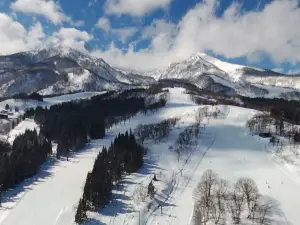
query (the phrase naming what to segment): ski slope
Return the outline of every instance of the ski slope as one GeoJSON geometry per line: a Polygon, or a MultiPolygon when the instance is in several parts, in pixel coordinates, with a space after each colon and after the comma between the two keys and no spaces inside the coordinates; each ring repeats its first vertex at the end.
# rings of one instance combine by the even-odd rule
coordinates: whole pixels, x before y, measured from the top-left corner
{"type": "Polygon", "coordinates": [[[169,146],[173,145],[180,132],[186,127],[194,123],[194,113],[199,107],[189,100],[188,95],[183,94],[183,89],[175,88],[170,90],[170,99],[167,106],[155,113],[151,113],[147,115],[139,114],[128,121],[115,126],[108,133],[105,139],[92,141],[79,153],[73,155],[69,161],[61,161],[51,160],[45,164],[39,174],[13,190],[5,194],[3,206],[0,210],[0,224],[7,225],[63,225],[74,224],[75,207],[82,194],[82,190],[87,172],[92,169],[94,160],[103,145],[109,145],[116,135],[140,124],[157,123],[164,119],[180,117],[180,121],[172,131],[167,139],[160,143],[144,142],[149,151],[145,158],[145,165],[138,173],[127,175],[113,193],[113,199],[109,205],[98,213],[89,213],[90,220],[85,223],[89,225],[100,224],[115,225],[169,225],[182,225],[187,224],[192,225],[193,207],[193,191],[205,170],[212,169],[225,179],[233,183],[240,177],[248,177],[253,179],[257,184],[261,194],[277,201],[280,209],[276,224],[289,225],[300,225],[300,216],[298,212],[300,205],[300,178],[294,170],[284,170],[284,166],[274,159],[268,150],[269,146],[268,141],[249,134],[245,127],[245,122],[257,112],[253,110],[228,106],[216,106],[221,110],[222,114],[221,118],[205,120],[201,130],[202,134],[193,148],[178,160],[176,154],[169,150],[169,146]],[[157,193],[152,205],[148,207],[149,200],[137,201],[136,194],[148,185],[154,174],[157,174],[158,181],[154,183],[157,193]]]}

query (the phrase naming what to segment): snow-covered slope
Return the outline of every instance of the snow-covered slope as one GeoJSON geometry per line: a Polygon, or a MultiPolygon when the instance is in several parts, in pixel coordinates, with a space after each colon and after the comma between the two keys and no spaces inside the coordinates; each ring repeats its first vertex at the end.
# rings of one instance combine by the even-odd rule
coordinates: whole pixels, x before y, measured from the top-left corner
{"type": "Polygon", "coordinates": [[[103,145],[109,145],[115,136],[131,128],[133,129],[139,124],[157,123],[164,119],[177,117],[181,119],[179,123],[166,139],[160,143],[147,142],[148,153],[145,157],[144,167],[138,172],[125,177],[120,185],[124,189],[115,189],[111,203],[104,209],[97,213],[88,214],[92,219],[86,222],[85,225],[100,224],[118,225],[122,224],[133,225],[139,224],[148,225],[153,224],[192,225],[193,209],[193,192],[205,170],[212,169],[231,183],[242,177],[252,178],[257,184],[261,194],[277,202],[278,208],[275,224],[290,225],[298,225],[300,221],[299,209],[300,203],[299,187],[300,177],[297,170],[289,170],[282,164],[274,159],[267,149],[271,146],[268,141],[249,134],[245,127],[246,121],[256,113],[256,111],[237,107],[225,106],[210,107],[208,111],[220,110],[222,117],[203,121],[202,133],[192,151],[186,153],[178,160],[177,155],[170,151],[169,146],[173,145],[181,131],[186,127],[194,123],[195,112],[199,107],[190,100],[188,95],[183,94],[183,89],[171,89],[170,100],[166,107],[153,114],[140,114],[123,123],[112,128],[105,139],[93,141],[80,153],[72,156],[69,161],[47,162],[37,176],[5,194],[0,214],[0,223],[4,225],[14,225],[18,224],[27,225],[37,224],[50,225],[67,225],[74,224],[75,207],[82,194],[82,190],[87,174],[92,168],[94,160],[103,145]],[[156,197],[149,209],[143,207],[148,203],[136,200],[135,195],[137,191],[146,188],[154,173],[157,175],[158,181],[154,183],[157,192],[156,197]],[[157,207],[159,203],[163,206],[162,211],[157,207]]]}

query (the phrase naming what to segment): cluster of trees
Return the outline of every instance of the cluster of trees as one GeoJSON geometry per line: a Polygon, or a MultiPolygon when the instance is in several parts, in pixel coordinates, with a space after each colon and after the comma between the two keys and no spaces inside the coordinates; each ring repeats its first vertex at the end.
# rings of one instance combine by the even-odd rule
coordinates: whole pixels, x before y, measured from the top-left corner
{"type": "Polygon", "coordinates": [[[290,144],[294,144],[293,154],[299,154],[296,148],[300,143],[300,132],[298,127],[293,124],[288,123],[284,121],[284,118],[282,113],[274,111],[270,112],[272,113],[267,112],[257,113],[251,118],[247,121],[246,126],[250,132],[261,135],[261,137],[270,138],[270,142],[279,146],[277,153],[281,153],[282,147],[280,141],[276,136],[288,137],[290,144]]]}
{"type": "Polygon", "coordinates": [[[183,153],[188,151],[189,149],[190,151],[191,146],[197,144],[197,139],[200,134],[200,128],[199,126],[195,124],[184,129],[179,135],[176,141],[175,142],[174,146],[170,146],[169,149],[177,154],[177,155],[178,162],[182,154],[183,153]]]}
{"type": "Polygon", "coordinates": [[[233,224],[241,224],[242,220],[248,220],[256,224],[270,224],[276,205],[271,201],[265,201],[260,194],[256,184],[252,179],[246,178],[241,178],[231,187],[226,180],[219,178],[218,174],[211,170],[206,170],[203,175],[194,193],[195,202],[194,213],[194,224],[205,225],[211,222],[215,224],[225,224],[226,218],[231,218],[233,224]]]}
{"type": "Polygon", "coordinates": [[[216,105],[217,103],[217,101],[213,99],[209,99],[201,96],[199,96],[190,91],[187,91],[187,95],[188,93],[190,98],[195,104],[200,105],[216,105]]]}
{"type": "Polygon", "coordinates": [[[34,92],[30,94],[28,94],[22,93],[14,95],[12,98],[14,99],[29,100],[34,100],[43,102],[43,96],[38,93],[34,92]]]}
{"type": "Polygon", "coordinates": [[[216,107],[214,111],[209,111],[209,109],[206,105],[206,107],[202,107],[197,110],[195,114],[195,124],[192,125],[185,128],[179,135],[176,141],[175,142],[174,146],[170,146],[170,150],[174,150],[177,155],[178,161],[180,158],[181,154],[187,151],[188,150],[190,150],[191,146],[195,145],[197,144],[197,140],[201,132],[201,125],[203,125],[203,122],[205,118],[207,119],[212,118],[210,117],[216,118],[220,115],[221,111],[217,108],[216,107]]]}
{"type": "Polygon", "coordinates": [[[27,130],[23,135],[17,136],[13,143],[12,147],[8,143],[0,142],[0,183],[2,187],[2,191],[7,189],[12,188],[17,184],[34,175],[38,172],[41,166],[46,160],[48,155],[52,153],[52,149],[51,142],[41,134],[38,134],[36,130],[32,131],[27,130]]]}
{"type": "Polygon", "coordinates": [[[182,150],[191,146],[195,143],[196,140],[200,133],[200,127],[196,125],[192,125],[184,129],[179,135],[175,143],[175,149],[180,149],[182,150]]]}
{"type": "Polygon", "coordinates": [[[278,123],[279,122],[275,122],[274,118],[268,113],[266,112],[261,113],[255,114],[252,118],[247,121],[246,126],[252,134],[253,133],[258,133],[256,134],[263,133],[269,133],[273,132],[273,125],[281,124],[281,126],[275,126],[276,130],[275,132],[278,133],[282,133],[283,131],[284,126],[282,121],[278,123]]]}
{"type": "Polygon", "coordinates": [[[164,107],[166,105],[167,101],[168,100],[164,97],[166,96],[164,96],[160,98],[159,99],[158,101],[151,104],[146,107],[145,113],[149,112],[148,111],[148,110],[152,111],[156,111],[160,108],[164,107]]]}
{"type": "Polygon", "coordinates": [[[158,142],[162,141],[163,138],[168,137],[171,128],[174,128],[179,120],[179,118],[169,118],[171,119],[164,120],[159,123],[155,124],[141,125],[141,124],[136,128],[134,132],[139,142],[143,144],[145,140],[155,140],[153,141],[158,142]]]}
{"type": "Polygon", "coordinates": [[[170,146],[169,149],[177,154],[177,158],[179,162],[181,154],[189,150],[190,150],[191,146],[195,145],[197,144],[197,140],[200,134],[201,129],[201,124],[203,121],[202,112],[207,113],[205,109],[204,107],[204,111],[200,108],[196,113],[195,117],[196,121],[193,125],[186,127],[183,131],[179,133],[178,137],[175,142],[174,146],[170,146]]]}
{"type": "MultiPolygon", "coordinates": [[[[105,129],[108,128],[114,124],[133,116],[140,111],[145,111],[153,109],[153,105],[149,106],[145,106],[145,97],[141,97],[148,93],[146,89],[132,89],[119,93],[111,92],[98,96],[92,97],[91,99],[65,103],[58,105],[54,105],[49,108],[50,109],[39,107],[29,110],[25,113],[24,117],[33,117],[36,123],[40,124],[41,131],[48,139],[57,142],[57,158],[63,156],[67,157],[70,151],[75,151],[81,149],[88,140],[93,139],[99,139],[105,137],[105,129]]],[[[160,105],[155,107],[162,107],[160,105]]]]}
{"type": "Polygon", "coordinates": [[[106,206],[109,202],[111,198],[113,185],[119,182],[123,174],[136,172],[143,164],[144,148],[138,143],[131,131],[124,134],[119,134],[108,149],[104,148],[98,155],[95,161],[92,171],[87,176],[82,198],[80,199],[75,217],[75,223],[81,223],[87,219],[86,211],[96,211],[106,206]]]}
{"type": "Polygon", "coordinates": [[[0,102],[3,101],[13,98],[11,99],[31,100],[43,101],[44,96],[43,96],[38,93],[34,92],[30,94],[22,93],[17,94],[10,97],[0,97],[0,102]]]}

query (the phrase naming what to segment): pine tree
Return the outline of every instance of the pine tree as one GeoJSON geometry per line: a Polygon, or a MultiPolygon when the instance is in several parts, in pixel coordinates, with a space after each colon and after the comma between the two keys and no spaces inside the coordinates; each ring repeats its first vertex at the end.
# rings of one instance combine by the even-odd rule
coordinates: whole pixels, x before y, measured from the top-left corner
{"type": "Polygon", "coordinates": [[[0,207],[2,207],[2,202],[3,192],[2,194],[3,190],[3,184],[1,184],[0,187],[0,207]]]}
{"type": "Polygon", "coordinates": [[[153,181],[151,181],[148,186],[148,197],[149,195],[151,199],[153,199],[155,195],[155,188],[152,182],[153,181]]]}
{"type": "Polygon", "coordinates": [[[79,202],[75,216],[75,221],[77,224],[81,224],[82,223],[87,219],[86,210],[86,202],[83,197],[83,199],[80,199],[79,202]]]}

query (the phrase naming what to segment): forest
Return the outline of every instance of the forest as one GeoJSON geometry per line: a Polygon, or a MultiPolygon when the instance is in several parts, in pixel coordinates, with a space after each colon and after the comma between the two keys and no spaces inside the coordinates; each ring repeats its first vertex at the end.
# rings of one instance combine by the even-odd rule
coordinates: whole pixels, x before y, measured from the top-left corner
{"type": "Polygon", "coordinates": [[[50,141],[42,134],[38,134],[36,130],[32,131],[27,130],[25,133],[17,137],[14,141],[12,147],[8,143],[0,142],[0,176],[1,192],[10,188],[12,188],[24,180],[36,174],[39,170],[41,166],[52,152],[52,146],[50,141]]]}
{"type": "Polygon", "coordinates": [[[117,93],[112,91],[99,96],[95,96],[88,100],[82,100],[65,103],[58,105],[54,105],[49,108],[50,109],[39,107],[29,110],[25,113],[24,118],[34,118],[35,122],[40,126],[41,131],[48,139],[57,143],[57,150],[56,155],[59,159],[61,156],[68,157],[70,152],[82,149],[87,141],[93,139],[102,139],[105,135],[105,129],[106,129],[119,122],[130,118],[140,111],[145,113],[149,110],[154,110],[163,106],[166,104],[166,100],[162,99],[149,105],[145,104],[147,98],[151,95],[147,89],[132,89],[117,93]]]}
{"type": "MultiPolygon", "coordinates": [[[[40,128],[40,132],[27,130],[24,134],[19,135],[14,141],[12,146],[5,142],[0,142],[0,193],[14,187],[26,179],[35,175],[43,164],[52,153],[52,142],[57,143],[56,155],[57,159],[64,157],[68,158],[70,153],[81,150],[90,139],[102,139],[105,135],[105,131],[113,125],[130,118],[139,112],[146,113],[150,111],[156,110],[166,104],[165,95],[149,103],[148,98],[154,98],[151,96],[161,93],[161,89],[155,91],[148,89],[139,88],[137,89],[126,90],[118,93],[113,91],[84,100],[80,100],[54,105],[49,108],[38,107],[35,109],[30,109],[25,112],[23,119],[29,118],[33,118],[40,128]]],[[[132,153],[128,153],[127,158],[123,160],[126,167],[126,173],[135,170],[136,168],[131,168],[127,163],[133,161],[132,153]]],[[[122,143],[123,138],[119,137],[122,140],[118,142],[122,143]]],[[[140,163],[135,166],[140,167],[140,163]]]]}
{"type": "Polygon", "coordinates": [[[83,223],[87,218],[86,211],[96,211],[106,206],[112,198],[112,191],[113,185],[117,184],[121,179],[123,174],[137,172],[138,169],[142,167],[143,163],[144,150],[142,146],[138,144],[131,130],[123,134],[119,134],[108,149],[104,147],[95,160],[92,171],[88,173],[85,184],[82,197],[79,201],[75,217],[75,223],[83,223]]]}

